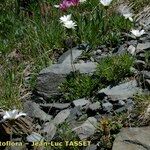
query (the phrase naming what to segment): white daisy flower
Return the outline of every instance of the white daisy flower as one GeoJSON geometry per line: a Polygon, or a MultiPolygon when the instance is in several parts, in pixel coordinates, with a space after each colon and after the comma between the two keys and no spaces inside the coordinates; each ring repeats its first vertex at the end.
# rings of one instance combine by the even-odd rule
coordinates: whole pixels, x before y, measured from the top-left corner
{"type": "Polygon", "coordinates": [[[69,29],[74,29],[75,27],[76,25],[77,27],[76,23],[71,20],[64,22],[63,26],[69,29]]]}
{"type": "Polygon", "coordinates": [[[145,31],[143,30],[138,30],[132,29],[131,32],[135,37],[139,37],[143,35],[144,33],[145,35],[145,31]]]}
{"type": "Polygon", "coordinates": [[[109,6],[112,1],[113,0],[100,0],[100,3],[105,6],[109,6]]]}
{"type": "Polygon", "coordinates": [[[3,120],[4,118],[4,120],[8,119],[13,120],[11,119],[16,119],[22,116],[26,116],[26,113],[20,112],[18,110],[14,109],[15,110],[9,111],[4,112],[3,120]]]}
{"type": "Polygon", "coordinates": [[[71,14],[67,15],[65,15],[61,17],[60,18],[60,22],[63,23],[64,23],[71,20],[71,14]]]}

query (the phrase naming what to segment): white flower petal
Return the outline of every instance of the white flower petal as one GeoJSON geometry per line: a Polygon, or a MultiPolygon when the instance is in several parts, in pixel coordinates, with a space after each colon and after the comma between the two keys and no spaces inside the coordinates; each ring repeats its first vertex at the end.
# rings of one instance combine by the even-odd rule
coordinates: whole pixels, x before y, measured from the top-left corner
{"type": "Polygon", "coordinates": [[[86,0],[79,0],[80,3],[82,3],[86,2],[86,0]]]}
{"type": "Polygon", "coordinates": [[[3,117],[4,120],[11,118],[9,116],[5,115],[3,117]]]}
{"type": "Polygon", "coordinates": [[[100,3],[105,6],[109,6],[112,1],[113,0],[100,0],[100,3]]]}
{"type": "Polygon", "coordinates": [[[19,114],[15,116],[15,120],[16,119],[22,116],[26,116],[26,113],[24,113],[20,112],[19,114]]]}
{"type": "Polygon", "coordinates": [[[71,19],[71,14],[67,15],[65,15],[61,17],[60,18],[60,22],[63,23],[67,21],[70,21],[71,19]]]}
{"type": "Polygon", "coordinates": [[[6,111],[3,116],[3,119],[6,119],[4,120],[9,119],[16,119],[21,116],[26,116],[26,114],[18,111],[19,110],[14,109],[16,110],[8,111],[6,111]]]}
{"type": "Polygon", "coordinates": [[[138,30],[132,29],[131,32],[134,36],[139,37],[143,35],[144,33],[145,35],[145,31],[143,30],[139,31],[141,30],[138,30]]]}
{"type": "Polygon", "coordinates": [[[73,28],[78,25],[74,24],[76,23],[74,22],[72,20],[64,22],[63,26],[69,29],[72,29],[70,28],[75,29],[73,28]]]}
{"type": "Polygon", "coordinates": [[[55,8],[59,8],[59,5],[54,5],[55,8]]]}
{"type": "Polygon", "coordinates": [[[129,17],[129,19],[132,23],[133,22],[133,18],[131,17],[129,17]]]}

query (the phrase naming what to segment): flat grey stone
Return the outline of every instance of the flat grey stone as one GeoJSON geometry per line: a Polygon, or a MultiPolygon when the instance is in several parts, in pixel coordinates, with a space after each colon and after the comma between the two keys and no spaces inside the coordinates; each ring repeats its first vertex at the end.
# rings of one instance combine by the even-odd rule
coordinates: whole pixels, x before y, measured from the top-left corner
{"type": "Polygon", "coordinates": [[[126,128],[122,129],[120,133],[117,136],[114,142],[112,150],[150,150],[150,127],[144,127],[138,128],[138,127],[136,128],[126,128]]]}
{"type": "Polygon", "coordinates": [[[130,45],[127,49],[127,50],[130,54],[135,55],[136,48],[132,45],[130,45]]]}
{"type": "Polygon", "coordinates": [[[119,106],[124,106],[125,104],[126,103],[122,100],[119,100],[118,103],[119,106]]]}
{"type": "Polygon", "coordinates": [[[71,109],[69,117],[68,116],[67,121],[70,121],[68,122],[78,119],[76,118],[82,116],[82,112],[80,107],[75,107],[71,109]]]}
{"type": "MultiPolygon", "coordinates": [[[[72,73],[73,69],[71,65],[72,64],[55,64],[51,65],[52,66],[46,68],[42,70],[39,74],[44,74],[51,73],[61,75],[61,74],[64,75],[68,75],[71,71],[72,73]]],[[[78,63],[74,64],[74,66],[76,69],[77,70],[81,72],[79,73],[92,73],[94,72],[96,68],[96,64],[92,62],[87,62],[85,63],[78,63]]]]}
{"type": "Polygon", "coordinates": [[[127,48],[127,44],[124,44],[120,46],[117,52],[117,54],[122,54],[126,52],[127,48]]]}
{"type": "Polygon", "coordinates": [[[124,83],[121,84],[113,87],[111,88],[110,86],[99,91],[98,93],[103,93],[110,97],[112,101],[113,100],[122,100],[127,99],[131,97],[133,97],[133,95],[137,93],[141,93],[142,91],[143,90],[139,88],[136,80],[131,80],[131,81],[124,83]]]}
{"type": "Polygon", "coordinates": [[[46,74],[40,74],[37,79],[36,90],[37,93],[45,99],[51,98],[53,96],[60,95],[60,93],[58,89],[59,85],[65,80],[65,76],[64,75],[51,73],[50,72],[46,74]]]}
{"type": "MultiPolygon", "coordinates": [[[[72,66],[69,64],[54,64],[47,68],[42,70],[37,78],[37,84],[35,88],[37,93],[45,99],[48,99],[54,96],[62,95],[58,89],[59,85],[65,81],[65,78],[68,74],[72,72],[73,70],[72,66]]],[[[92,62],[86,62],[88,63],[74,64],[74,65],[76,69],[80,71],[80,73],[85,73],[90,74],[94,72],[96,68],[96,64],[92,62]]]]}
{"type": "Polygon", "coordinates": [[[142,74],[144,78],[149,79],[150,79],[150,72],[148,71],[141,71],[141,75],[142,74]]]}
{"type": "Polygon", "coordinates": [[[76,127],[73,129],[71,130],[75,131],[80,139],[81,140],[86,139],[94,134],[96,129],[97,124],[97,120],[93,117],[89,117],[83,124],[77,127],[76,127]]]}
{"type": "Polygon", "coordinates": [[[122,107],[115,110],[116,113],[120,113],[123,112],[127,110],[125,106],[122,107]]]}
{"type": "MultiPolygon", "coordinates": [[[[58,63],[68,64],[66,65],[71,64],[71,50],[66,51],[63,55],[61,55],[58,61],[58,63]]],[[[75,59],[79,57],[82,53],[82,50],[78,50],[77,48],[73,48],[72,50],[72,54],[73,58],[72,61],[74,62],[75,59]]]]}
{"type": "Polygon", "coordinates": [[[113,109],[113,105],[109,102],[105,103],[103,103],[102,106],[104,111],[109,112],[113,109]]]}
{"type": "Polygon", "coordinates": [[[131,40],[126,43],[129,45],[133,45],[135,48],[137,46],[138,42],[137,40],[131,40]]]}
{"type": "Polygon", "coordinates": [[[46,108],[55,109],[62,110],[68,108],[70,105],[70,103],[46,103],[44,104],[39,104],[42,108],[46,108]]]}
{"type": "Polygon", "coordinates": [[[24,112],[27,113],[28,116],[35,118],[37,118],[43,121],[50,121],[52,117],[52,116],[47,114],[42,110],[41,110],[39,105],[37,103],[29,101],[28,101],[24,103],[24,112]]]}
{"type": "Polygon", "coordinates": [[[67,109],[60,111],[55,117],[53,120],[53,123],[56,125],[62,124],[68,117],[70,114],[70,109],[67,109]]]}
{"type": "Polygon", "coordinates": [[[138,43],[137,48],[139,50],[146,50],[150,49],[150,42],[145,42],[147,43],[138,43]]]}
{"type": "Polygon", "coordinates": [[[135,104],[133,100],[129,98],[130,99],[124,100],[126,101],[125,108],[126,106],[126,110],[132,110],[132,108],[133,108],[135,104]]]}
{"type": "Polygon", "coordinates": [[[26,141],[31,142],[37,142],[45,140],[44,139],[43,135],[42,137],[39,133],[33,132],[25,138],[28,140],[26,141]]]}
{"type": "Polygon", "coordinates": [[[124,100],[119,100],[118,103],[117,107],[114,105],[115,108],[116,107],[115,109],[114,107],[115,111],[117,113],[124,112],[125,111],[129,111],[130,109],[130,112],[133,108],[135,103],[130,99],[125,100],[126,102],[122,101],[124,100]]]}
{"type": "Polygon", "coordinates": [[[82,99],[75,100],[72,102],[74,106],[77,106],[75,107],[80,106],[81,106],[81,107],[86,105],[91,103],[89,102],[91,101],[84,99],[86,98],[82,98],[82,99]]]}
{"type": "Polygon", "coordinates": [[[55,124],[48,122],[46,124],[45,122],[43,129],[42,128],[42,133],[44,133],[47,140],[52,140],[56,133],[57,128],[56,128],[55,124]]]}
{"type": "Polygon", "coordinates": [[[96,111],[100,109],[101,107],[101,106],[100,102],[96,102],[91,104],[90,104],[88,108],[93,111],[96,111]]]}

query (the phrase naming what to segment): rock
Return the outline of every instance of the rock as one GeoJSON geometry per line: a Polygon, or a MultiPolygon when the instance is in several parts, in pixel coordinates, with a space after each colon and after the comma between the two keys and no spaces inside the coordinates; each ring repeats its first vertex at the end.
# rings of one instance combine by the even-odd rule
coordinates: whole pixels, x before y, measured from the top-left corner
{"type": "Polygon", "coordinates": [[[44,139],[45,138],[38,133],[34,132],[33,132],[25,138],[28,140],[26,141],[30,142],[34,142],[43,141],[44,139]]]}
{"type": "Polygon", "coordinates": [[[123,112],[127,110],[126,107],[122,107],[115,110],[116,113],[120,113],[123,112]]]}
{"type": "Polygon", "coordinates": [[[80,122],[81,120],[81,122],[86,120],[88,117],[88,115],[86,113],[84,114],[83,115],[79,117],[78,121],[80,122]]]}
{"type": "Polygon", "coordinates": [[[126,42],[128,43],[126,44],[134,46],[135,48],[137,46],[138,42],[137,40],[131,40],[126,42]]]}
{"type": "MultiPolygon", "coordinates": [[[[44,69],[39,73],[40,75],[45,74],[51,74],[51,73],[59,75],[67,75],[73,71],[72,67],[69,63],[68,65],[64,64],[55,64],[51,65],[51,66],[44,69]]],[[[75,68],[81,72],[79,73],[88,73],[86,74],[94,72],[96,68],[96,64],[92,62],[87,62],[85,63],[80,63],[80,64],[78,63],[74,64],[75,68]]]]}
{"type": "Polygon", "coordinates": [[[98,49],[97,51],[96,49],[96,54],[99,55],[102,53],[102,50],[98,49]]]}
{"type": "Polygon", "coordinates": [[[145,53],[140,53],[135,57],[139,60],[145,61],[145,53]]]}
{"type": "Polygon", "coordinates": [[[150,79],[150,72],[148,71],[141,71],[140,73],[142,74],[145,79],[150,79]]]}
{"type": "Polygon", "coordinates": [[[134,67],[139,70],[140,70],[140,71],[145,69],[146,67],[146,63],[144,61],[140,60],[136,60],[134,63],[134,67]]]}
{"type": "Polygon", "coordinates": [[[37,118],[43,121],[50,121],[52,117],[52,116],[47,114],[42,110],[41,110],[39,105],[34,102],[28,101],[24,103],[24,112],[27,113],[28,116],[35,118],[37,118]]]}
{"type": "Polygon", "coordinates": [[[130,67],[130,72],[134,74],[138,74],[139,71],[133,67],[130,67]]]}
{"type": "MultiPolygon", "coordinates": [[[[65,77],[73,71],[73,69],[71,65],[69,64],[54,64],[49,67],[45,69],[42,70],[37,78],[37,84],[35,88],[36,89],[36,93],[41,96],[45,98],[46,99],[48,99],[54,96],[58,96],[61,95],[61,94],[58,88],[61,83],[65,81],[65,77]]],[[[85,73],[89,74],[94,72],[96,68],[96,64],[92,62],[88,62],[86,63],[82,63],[74,64],[74,66],[78,71],[79,69],[80,73],[85,73]]]]}
{"type": "Polygon", "coordinates": [[[117,52],[117,54],[122,54],[126,52],[127,48],[127,44],[124,44],[120,46],[117,52]]]}
{"type": "Polygon", "coordinates": [[[92,145],[88,146],[85,150],[97,150],[97,145],[91,144],[92,145]]]}
{"type": "Polygon", "coordinates": [[[134,107],[135,104],[132,99],[127,99],[126,101],[125,99],[125,103],[123,100],[124,103],[122,104],[125,104],[119,107],[120,108],[116,107],[118,108],[114,111],[117,113],[125,112],[129,111],[130,113],[134,107]]]}
{"type": "MultiPolygon", "coordinates": [[[[62,64],[60,63],[63,63],[64,65],[67,64],[65,65],[71,64],[71,50],[66,51],[63,55],[61,55],[58,61],[58,63],[62,64]]],[[[77,48],[73,48],[72,50],[72,54],[73,58],[72,61],[74,62],[75,59],[79,57],[82,53],[82,50],[78,50],[77,48]]]]}
{"type": "Polygon", "coordinates": [[[65,76],[60,74],[50,73],[48,74],[40,74],[37,79],[36,92],[45,99],[48,99],[52,97],[52,96],[56,96],[61,94],[58,89],[58,87],[60,84],[61,83],[65,80],[65,76]]]}
{"type": "Polygon", "coordinates": [[[103,111],[108,112],[109,112],[113,109],[113,105],[109,102],[105,103],[102,104],[103,110],[103,111]]]}
{"type": "Polygon", "coordinates": [[[56,133],[57,128],[56,127],[53,123],[48,122],[46,124],[45,122],[43,129],[42,130],[43,134],[44,132],[45,134],[46,139],[50,141],[51,140],[52,140],[56,133]]]}
{"type": "Polygon", "coordinates": [[[68,116],[67,121],[69,121],[69,122],[73,120],[78,119],[76,118],[82,116],[82,113],[79,107],[75,107],[71,109],[69,117],[68,116]]]}
{"type": "Polygon", "coordinates": [[[102,50],[99,49],[95,51],[94,50],[92,54],[95,55],[101,55],[102,54],[102,50]]]}
{"type": "Polygon", "coordinates": [[[114,142],[112,150],[149,150],[150,148],[150,127],[144,127],[138,128],[139,127],[135,128],[126,128],[122,129],[120,133],[117,136],[114,142]]]}
{"type": "Polygon", "coordinates": [[[146,50],[150,49],[150,42],[145,42],[147,43],[138,43],[137,48],[135,49],[140,50],[146,50]]]}
{"type": "Polygon", "coordinates": [[[76,132],[80,139],[81,140],[86,139],[94,134],[96,129],[97,121],[94,117],[89,117],[83,124],[77,127],[76,127],[73,129],[72,130],[76,132]]]}
{"type": "Polygon", "coordinates": [[[98,101],[94,103],[89,105],[88,109],[90,109],[92,111],[96,111],[100,109],[101,107],[100,101],[99,103],[98,101]]]}
{"type": "Polygon", "coordinates": [[[113,104],[114,109],[118,109],[119,108],[125,106],[126,103],[122,100],[119,100],[117,103],[113,104]]]}
{"type": "Polygon", "coordinates": [[[126,103],[122,100],[119,100],[118,103],[119,106],[124,106],[125,104],[126,103]]]}
{"type": "Polygon", "coordinates": [[[145,82],[146,87],[150,90],[150,79],[146,79],[145,82]]]}
{"type": "Polygon", "coordinates": [[[136,48],[132,45],[130,45],[127,50],[130,54],[135,55],[136,48]]]}
{"type": "Polygon", "coordinates": [[[89,117],[90,116],[95,116],[101,109],[101,103],[97,101],[97,102],[94,103],[89,105],[88,107],[87,105],[86,112],[89,117]]]}
{"type": "Polygon", "coordinates": [[[129,99],[126,100],[126,105],[125,103],[126,110],[132,110],[132,108],[133,108],[135,104],[133,100],[129,98],[129,99]]]}
{"type": "Polygon", "coordinates": [[[43,104],[38,104],[41,106],[39,107],[51,109],[55,109],[58,110],[56,109],[61,110],[68,108],[70,105],[70,103],[47,103],[43,104]]]}
{"type": "Polygon", "coordinates": [[[111,100],[115,101],[118,100],[122,100],[127,99],[131,97],[133,97],[133,95],[137,93],[141,93],[142,89],[139,88],[136,80],[131,80],[131,81],[124,83],[121,84],[113,87],[111,88],[110,86],[106,88],[101,90],[97,93],[102,94],[103,94],[103,93],[108,96],[109,96],[111,100]]]}
{"type": "Polygon", "coordinates": [[[70,109],[67,109],[60,111],[55,117],[53,120],[53,123],[56,125],[62,124],[68,117],[70,114],[70,109]]]}
{"type": "Polygon", "coordinates": [[[82,99],[75,100],[72,102],[75,107],[79,107],[78,106],[82,107],[88,104],[90,104],[90,101],[85,99],[86,98],[82,98],[82,99]]]}

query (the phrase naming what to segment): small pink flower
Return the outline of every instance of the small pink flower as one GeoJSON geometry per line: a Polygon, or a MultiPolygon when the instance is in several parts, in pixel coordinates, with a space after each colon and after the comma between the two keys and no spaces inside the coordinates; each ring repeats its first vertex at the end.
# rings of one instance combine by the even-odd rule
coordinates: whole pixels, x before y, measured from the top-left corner
{"type": "Polygon", "coordinates": [[[80,0],[64,0],[59,4],[59,8],[63,11],[65,11],[72,6],[74,6],[78,5],[79,1],[80,0]]]}

